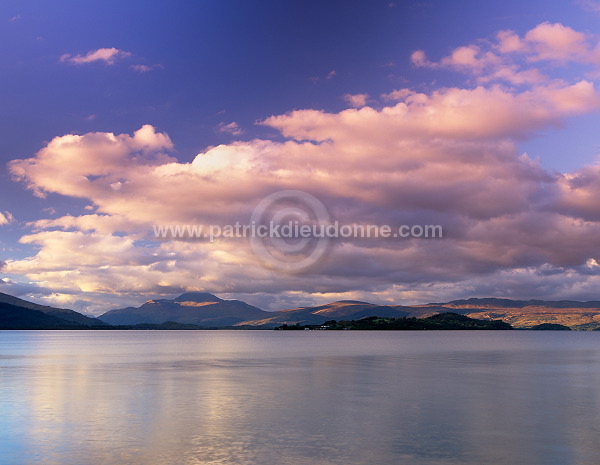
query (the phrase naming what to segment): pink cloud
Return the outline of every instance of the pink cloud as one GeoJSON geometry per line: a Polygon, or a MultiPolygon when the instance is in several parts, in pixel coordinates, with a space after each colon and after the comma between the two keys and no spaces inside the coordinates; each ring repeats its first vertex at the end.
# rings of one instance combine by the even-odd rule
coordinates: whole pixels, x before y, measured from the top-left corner
{"type": "Polygon", "coordinates": [[[233,122],[229,122],[231,123],[220,123],[218,126],[218,130],[219,132],[228,134],[236,136],[243,134],[243,131],[238,124],[239,123],[233,122]]]}
{"type": "Polygon", "coordinates": [[[525,34],[524,42],[530,50],[530,60],[571,61],[577,61],[586,62],[593,61],[592,54],[587,42],[588,38],[584,33],[577,32],[570,28],[558,23],[553,24],[544,22],[525,34]]]}
{"type": "Polygon", "coordinates": [[[80,65],[100,61],[108,65],[111,65],[115,63],[117,59],[123,58],[131,56],[130,52],[123,51],[113,47],[114,48],[102,48],[90,51],[84,55],[77,55],[65,54],[61,56],[60,61],[62,62],[80,65]]]}
{"type": "Polygon", "coordinates": [[[392,107],[386,107],[379,111],[369,108],[344,111],[336,115],[314,110],[302,110],[269,118],[264,123],[279,129],[286,136],[300,140],[307,139],[322,141],[333,138],[341,139],[350,135],[348,129],[352,128],[352,141],[360,137],[371,138],[373,134],[389,138],[391,131],[406,138],[409,134],[456,138],[474,138],[507,137],[522,138],[546,126],[555,124],[567,116],[586,113],[600,107],[599,94],[591,82],[581,81],[572,85],[554,86],[539,86],[532,90],[518,93],[497,86],[487,87],[480,86],[473,89],[452,88],[435,91],[429,94],[403,92],[404,101],[392,107]]]}
{"type": "Polygon", "coordinates": [[[537,62],[560,63],[574,62],[597,67],[600,63],[600,47],[598,39],[594,35],[581,33],[559,23],[543,22],[520,37],[515,31],[505,30],[497,33],[494,41],[483,40],[477,43],[458,47],[448,55],[437,62],[429,60],[423,50],[414,51],[410,59],[415,66],[434,69],[439,68],[449,68],[472,75],[480,83],[499,81],[517,85],[538,84],[552,80],[539,69],[527,67],[527,63],[537,62]]]}
{"type": "Polygon", "coordinates": [[[14,221],[14,217],[11,213],[7,211],[3,212],[0,211],[0,226],[7,225],[13,222],[14,221]]]}
{"type": "Polygon", "coordinates": [[[366,94],[345,94],[344,97],[345,101],[351,106],[355,108],[358,108],[366,106],[367,102],[368,95],[366,94]]]}

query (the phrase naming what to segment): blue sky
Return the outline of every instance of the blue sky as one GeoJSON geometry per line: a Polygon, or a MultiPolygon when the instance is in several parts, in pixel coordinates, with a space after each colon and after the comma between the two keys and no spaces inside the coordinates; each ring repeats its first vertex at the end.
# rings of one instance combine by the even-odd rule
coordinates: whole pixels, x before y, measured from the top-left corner
{"type": "MultiPolygon", "coordinates": [[[[94,133],[132,134],[148,123],[174,143],[168,154],[182,164],[193,162],[196,156],[218,145],[259,139],[277,143],[299,138],[274,125],[255,124],[275,115],[284,115],[295,110],[321,110],[334,116],[351,107],[347,95],[367,94],[365,105],[379,111],[390,103],[381,96],[403,88],[429,96],[443,88],[469,89],[494,86],[440,61],[458,47],[473,43],[483,48],[501,31],[511,30],[521,37],[544,22],[563,25],[588,37],[592,48],[600,29],[600,8],[595,2],[481,1],[325,1],[211,1],[189,2],[155,1],[5,1],[0,4],[0,157],[2,161],[0,211],[15,218],[0,228],[2,262],[20,262],[40,255],[48,243],[18,243],[21,237],[36,232],[27,222],[83,215],[90,211],[105,215],[116,214],[91,195],[64,193],[40,184],[46,195],[42,199],[26,188],[27,176],[19,182],[5,165],[13,160],[33,158],[56,137],[94,133]],[[120,50],[113,62],[99,60],[76,64],[72,58],[110,47],[120,50]],[[431,64],[417,66],[411,56],[417,50],[424,50],[431,64]]],[[[223,284],[238,280],[225,273],[194,285],[181,283],[181,290],[194,288],[245,298],[266,307],[313,303],[337,297],[359,297],[365,300],[406,302],[489,293],[499,295],[504,285],[491,289],[469,279],[478,273],[471,267],[455,280],[424,270],[393,270],[386,264],[364,279],[340,279],[336,266],[330,263],[312,279],[292,276],[281,287],[259,283],[253,293],[248,286],[223,284]],[[435,293],[414,291],[416,287],[436,286],[435,293]],[[412,273],[419,277],[402,282],[402,276],[412,273]],[[323,281],[340,283],[323,286],[323,281]]],[[[598,111],[589,109],[553,116],[524,134],[509,135],[519,155],[525,152],[550,175],[574,172],[595,162],[599,150],[598,111]]],[[[113,288],[105,282],[88,287],[57,285],[56,280],[16,265],[6,270],[6,290],[36,300],[92,311],[144,300],[146,296],[163,295],[162,289],[150,285],[113,288]]],[[[545,253],[533,261],[530,252],[523,260],[481,268],[487,273],[517,273],[534,266],[536,276],[546,276],[539,267],[560,267],[551,273],[570,275],[562,266],[584,266],[580,259],[552,261],[545,253]]],[[[539,65],[539,69],[571,85],[583,79],[593,82],[591,59],[583,58],[576,63],[557,60],[539,65]]],[[[552,297],[592,297],[588,284],[575,284],[565,278],[570,284],[552,297]]],[[[542,297],[549,285],[543,277],[544,284],[532,285],[531,297],[542,297]]],[[[518,63],[538,69],[538,58],[529,56],[518,63]]],[[[520,287],[507,296],[527,297],[520,287]]],[[[420,216],[420,206],[402,207],[420,216]]],[[[64,270],[77,269],[77,264],[64,264],[64,270]]],[[[516,84],[511,92],[518,95],[523,89],[516,84]]],[[[178,290],[171,285],[165,287],[164,294],[178,290]]],[[[138,225],[128,232],[135,233],[147,226],[138,225]]],[[[590,244],[589,259],[593,259],[594,244],[590,244]]],[[[194,277],[212,274],[196,270],[194,277]]],[[[442,219],[453,225],[445,210],[442,219]]],[[[339,200],[329,199],[333,211],[339,200]]],[[[265,283],[277,277],[264,275],[265,283]]],[[[321,187],[314,192],[327,197],[321,187]]]]}
{"type": "MultiPolygon", "coordinates": [[[[171,2],[167,1],[92,2],[52,1],[2,1],[0,12],[4,25],[0,30],[3,111],[0,117],[4,132],[0,149],[4,161],[30,155],[55,136],[73,132],[104,131],[126,133],[149,122],[173,137],[181,160],[191,159],[205,147],[230,140],[214,130],[223,121],[236,121],[249,132],[247,136],[265,134],[252,124],[266,117],[295,109],[314,108],[338,111],[345,107],[343,94],[366,93],[377,95],[404,84],[422,90],[461,79],[453,72],[446,76],[413,69],[408,58],[414,49],[427,49],[431,56],[439,56],[475,38],[491,37],[497,30],[508,28],[523,32],[544,21],[562,22],[577,30],[597,30],[599,18],[571,2],[516,1],[402,2],[329,1],[254,2],[232,1],[171,2]],[[78,54],[103,47],[114,47],[131,52],[133,57],[108,68],[99,63],[85,68],[64,67],[57,62],[64,53],[78,54]],[[150,73],[136,73],[129,67],[134,64],[161,65],[150,73]],[[332,79],[325,79],[332,70],[336,73],[332,79]]],[[[553,154],[539,154],[549,166],[564,170],[579,166],[579,161],[553,154]]],[[[583,122],[585,135],[592,131],[593,121],[583,122]]]]}

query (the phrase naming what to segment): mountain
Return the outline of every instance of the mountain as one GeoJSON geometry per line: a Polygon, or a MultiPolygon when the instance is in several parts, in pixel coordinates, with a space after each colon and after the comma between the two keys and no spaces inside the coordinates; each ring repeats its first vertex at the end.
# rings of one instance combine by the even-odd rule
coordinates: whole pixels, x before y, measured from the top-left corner
{"type": "Polygon", "coordinates": [[[343,321],[358,320],[369,317],[390,318],[412,317],[427,318],[438,314],[453,313],[480,320],[502,320],[517,329],[539,327],[545,329],[555,325],[587,330],[600,328],[600,301],[581,302],[568,300],[556,301],[530,300],[516,300],[497,298],[475,298],[417,305],[379,305],[366,302],[345,300],[318,306],[279,310],[274,312],[267,312],[239,300],[224,300],[210,293],[190,292],[171,300],[167,299],[151,300],[138,307],[130,307],[107,312],[98,318],[91,318],[70,310],[50,307],[32,303],[0,292],[0,304],[4,310],[0,315],[0,327],[16,325],[19,320],[31,326],[81,325],[96,326],[108,324],[129,326],[141,324],[160,325],[167,322],[200,326],[206,328],[231,327],[255,329],[265,329],[288,325],[320,325],[330,320],[343,321]],[[59,320],[44,319],[37,313],[24,312],[26,310],[34,311],[59,320]]]}
{"type": "Polygon", "coordinates": [[[76,323],[80,325],[93,326],[105,325],[105,323],[95,318],[88,317],[72,310],[57,308],[36,304],[4,293],[0,293],[0,303],[6,304],[22,308],[39,311],[47,315],[55,317],[69,322],[76,323]]]}
{"type": "Polygon", "coordinates": [[[208,293],[197,293],[193,292],[183,294],[175,299],[171,300],[166,299],[150,300],[139,307],[130,307],[109,311],[98,317],[103,321],[115,325],[133,325],[143,323],[161,324],[169,321],[179,323],[193,324],[205,327],[220,327],[231,326],[245,321],[265,318],[269,313],[238,300],[224,300],[208,293]]]}
{"type": "Polygon", "coordinates": [[[18,329],[22,330],[39,329],[69,329],[82,327],[78,323],[47,314],[41,311],[0,302],[0,330],[13,330],[18,329]]]}

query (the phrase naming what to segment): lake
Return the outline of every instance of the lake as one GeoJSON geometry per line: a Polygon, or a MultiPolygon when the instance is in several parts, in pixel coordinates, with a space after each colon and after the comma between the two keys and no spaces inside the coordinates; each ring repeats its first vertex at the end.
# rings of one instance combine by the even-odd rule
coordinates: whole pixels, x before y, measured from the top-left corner
{"type": "Polygon", "coordinates": [[[0,331],[0,463],[10,465],[113,465],[288,464],[293,465],[358,464],[564,465],[600,463],[600,332],[456,331],[437,332],[273,331],[0,331]]]}

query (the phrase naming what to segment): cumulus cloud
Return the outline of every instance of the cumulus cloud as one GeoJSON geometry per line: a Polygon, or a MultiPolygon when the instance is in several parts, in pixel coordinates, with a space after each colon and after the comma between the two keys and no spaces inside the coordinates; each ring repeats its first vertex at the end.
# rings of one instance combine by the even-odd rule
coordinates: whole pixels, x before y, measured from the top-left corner
{"type": "Polygon", "coordinates": [[[131,56],[131,53],[112,47],[114,48],[102,48],[90,51],[84,55],[79,55],[63,54],[60,59],[61,62],[79,65],[100,61],[108,65],[111,65],[115,63],[117,59],[125,58],[131,56]]]}
{"type": "Polygon", "coordinates": [[[84,136],[67,135],[53,139],[34,159],[12,161],[9,166],[16,179],[23,179],[36,195],[42,197],[48,192],[54,192],[70,196],[87,197],[90,189],[98,189],[98,180],[102,180],[106,188],[113,191],[122,181],[118,170],[128,167],[158,164],[174,160],[164,154],[164,150],[172,149],[172,143],[167,135],[158,133],[149,125],[145,125],[131,136],[127,135],[116,136],[109,133],[91,133],[84,136]]]}
{"type": "MultiPolygon", "coordinates": [[[[6,260],[6,272],[27,276],[33,282],[67,297],[83,292],[90,297],[175,293],[185,289],[217,292],[225,295],[256,294],[256,300],[275,305],[266,295],[277,294],[284,302],[303,304],[337,298],[389,301],[440,300],[440,296],[519,294],[524,288],[517,283],[526,281],[535,296],[573,294],[576,289],[589,290],[598,282],[600,255],[599,167],[589,166],[568,174],[549,172],[518,150],[518,143],[545,129],[560,126],[570,117],[600,110],[600,94],[593,82],[580,76],[567,80],[542,76],[536,67],[543,60],[564,64],[566,49],[579,53],[580,60],[589,60],[590,37],[544,24],[521,36],[504,31],[493,44],[460,47],[438,62],[429,62],[423,52],[413,56],[413,63],[422,66],[460,68],[478,77],[476,86],[442,88],[428,92],[397,88],[384,95],[382,108],[367,107],[365,93],[357,106],[337,113],[306,109],[266,118],[261,124],[279,130],[286,140],[251,140],[210,147],[185,164],[172,156],[174,146],[168,135],[147,124],[131,135],[106,133],[57,136],[31,158],[10,162],[10,173],[40,197],[52,193],[85,199],[95,212],[34,221],[21,241],[39,249],[29,258],[6,260]],[[305,190],[318,197],[339,222],[373,224],[442,224],[445,232],[443,240],[405,240],[363,239],[334,241],[332,253],[310,273],[290,276],[262,267],[245,240],[199,241],[157,241],[152,235],[152,224],[229,224],[248,221],[255,206],[267,195],[283,189],[305,190]],[[549,52],[548,26],[564,33],[549,52]],[[507,86],[496,81],[503,75],[516,86],[507,86]],[[521,61],[510,61],[513,54],[521,55],[521,61]]],[[[229,133],[240,128],[233,122],[219,127],[229,133]]]]}

